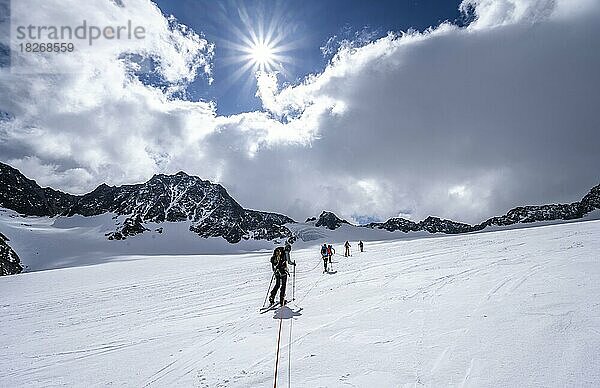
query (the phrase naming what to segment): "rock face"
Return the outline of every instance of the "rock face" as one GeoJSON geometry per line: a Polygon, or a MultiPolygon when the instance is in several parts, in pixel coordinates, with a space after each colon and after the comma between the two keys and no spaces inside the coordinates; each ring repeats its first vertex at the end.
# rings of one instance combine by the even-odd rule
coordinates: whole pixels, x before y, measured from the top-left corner
{"type": "Polygon", "coordinates": [[[470,232],[482,230],[491,226],[506,226],[521,223],[527,223],[543,221],[566,220],[578,219],[584,217],[587,213],[600,208],[600,185],[596,185],[581,201],[568,204],[554,204],[534,206],[524,206],[513,208],[504,215],[491,218],[477,225],[470,225],[442,219],[435,217],[429,217],[418,223],[401,218],[393,218],[383,223],[372,223],[364,226],[366,227],[382,229],[390,231],[401,231],[407,233],[413,231],[427,231],[431,233],[440,233],[453,234],[470,232]]]}
{"type": "Polygon", "coordinates": [[[0,163],[0,207],[11,209],[25,215],[44,216],[54,216],[63,212],[71,206],[78,197],[48,188],[42,188],[34,181],[27,178],[17,170],[3,163],[0,163]]]}
{"type": "Polygon", "coordinates": [[[315,224],[316,227],[320,227],[322,226],[327,228],[331,230],[334,230],[338,228],[343,224],[349,224],[349,222],[345,220],[338,218],[335,214],[331,212],[323,211],[317,220],[315,224]]]}
{"type": "Polygon", "coordinates": [[[474,230],[481,230],[489,226],[502,226],[511,225],[519,223],[528,223],[541,221],[568,220],[583,218],[587,213],[600,208],[600,184],[591,189],[589,193],[584,196],[581,201],[568,204],[555,204],[517,207],[512,209],[502,216],[490,218],[482,223],[473,227],[474,230]]]}
{"type": "Polygon", "coordinates": [[[114,232],[108,233],[108,240],[123,240],[128,237],[143,233],[148,230],[150,230],[144,227],[142,219],[140,215],[134,215],[136,216],[129,217],[125,220],[121,228],[114,232]]]}
{"type": "Polygon", "coordinates": [[[429,217],[418,223],[401,218],[393,218],[383,223],[370,223],[364,227],[383,229],[393,232],[394,231],[401,231],[406,233],[420,231],[426,231],[430,233],[439,233],[454,234],[468,232],[472,230],[472,226],[466,224],[438,218],[439,217],[429,217]]]}
{"type": "Polygon", "coordinates": [[[590,191],[580,202],[580,206],[581,210],[587,213],[592,211],[596,209],[600,209],[600,184],[590,190],[590,191]]]}
{"type": "Polygon", "coordinates": [[[33,181],[26,178],[17,170],[2,164],[0,182],[10,184],[0,187],[0,206],[15,210],[25,215],[52,216],[59,214],[70,216],[76,215],[91,216],[109,213],[129,216],[121,227],[107,237],[116,241],[147,231],[144,222],[170,222],[191,221],[190,230],[202,237],[222,237],[232,244],[244,239],[265,239],[288,238],[293,234],[283,224],[294,222],[291,218],[277,214],[244,209],[227,192],[222,186],[181,172],[174,175],[155,175],[146,183],[116,187],[103,184],[90,193],[80,196],[73,196],[50,189],[42,189],[33,181]]]}
{"type": "Polygon", "coordinates": [[[512,225],[518,223],[528,223],[540,221],[565,220],[577,219],[582,217],[588,212],[583,212],[579,202],[571,204],[556,204],[536,206],[529,206],[517,207],[510,210],[505,215],[491,218],[478,225],[472,227],[476,230],[480,230],[490,226],[503,226],[512,225]]]}
{"type": "Polygon", "coordinates": [[[0,276],[16,274],[20,273],[23,269],[20,263],[20,258],[8,244],[9,239],[0,232],[0,276]]]}
{"type": "Polygon", "coordinates": [[[433,217],[429,216],[418,224],[420,230],[424,230],[431,233],[439,233],[452,234],[463,233],[471,231],[472,227],[470,225],[449,220],[441,219],[437,217],[433,217]]]}
{"type": "Polygon", "coordinates": [[[391,232],[396,231],[401,231],[407,233],[413,231],[419,231],[420,229],[418,224],[412,221],[401,218],[392,218],[387,221],[383,223],[371,223],[363,226],[366,227],[373,228],[384,229],[391,232]]]}

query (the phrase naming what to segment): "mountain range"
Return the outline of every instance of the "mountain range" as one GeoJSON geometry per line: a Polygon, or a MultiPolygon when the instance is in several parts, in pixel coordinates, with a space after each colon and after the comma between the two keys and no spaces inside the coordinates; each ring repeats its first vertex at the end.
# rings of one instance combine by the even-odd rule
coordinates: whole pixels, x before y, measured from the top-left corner
{"type": "MultiPolygon", "coordinates": [[[[149,230],[149,222],[155,226],[165,222],[190,222],[189,230],[202,238],[217,237],[232,243],[253,239],[258,240],[294,239],[294,233],[284,225],[296,223],[290,217],[274,213],[245,209],[230,196],[224,187],[182,172],[172,175],[156,174],[145,183],[117,186],[101,185],[91,192],[83,195],[72,195],[48,187],[42,188],[33,180],[27,178],[19,170],[0,162],[0,207],[10,209],[26,216],[69,217],[78,215],[86,217],[107,214],[123,216],[122,222],[115,222],[115,230],[105,235],[108,240],[122,240],[149,230]]],[[[600,184],[591,190],[581,201],[567,204],[516,207],[502,216],[490,218],[476,226],[435,217],[427,217],[424,221],[416,222],[402,218],[392,218],[384,222],[367,224],[359,227],[387,230],[391,232],[400,231],[405,233],[421,231],[451,234],[479,231],[491,226],[500,226],[541,221],[577,219],[596,209],[600,209],[600,184]]],[[[0,234],[0,275],[16,273],[22,271],[18,255],[10,247],[6,236],[0,234]]],[[[331,212],[324,211],[319,217],[308,218],[305,222],[319,228],[337,229],[344,225],[351,225],[348,221],[341,219],[331,212]]],[[[155,231],[163,231],[160,227],[155,231]]]]}

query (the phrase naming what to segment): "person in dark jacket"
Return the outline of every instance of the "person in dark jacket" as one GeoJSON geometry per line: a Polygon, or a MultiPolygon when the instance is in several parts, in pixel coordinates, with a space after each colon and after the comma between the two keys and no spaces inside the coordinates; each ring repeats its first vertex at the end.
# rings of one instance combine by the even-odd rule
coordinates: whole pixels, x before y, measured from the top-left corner
{"type": "Polygon", "coordinates": [[[345,255],[345,257],[349,257],[350,255],[350,248],[351,246],[349,242],[350,241],[346,241],[344,245],[345,249],[344,257],[345,255]]]}
{"type": "Polygon", "coordinates": [[[328,249],[326,244],[324,244],[321,246],[321,250],[320,252],[322,257],[324,268],[323,273],[327,272],[328,268],[328,249]]]}
{"type": "Polygon", "coordinates": [[[280,304],[281,306],[285,305],[285,297],[287,278],[289,274],[288,265],[296,265],[295,261],[291,261],[290,257],[291,245],[287,242],[285,246],[276,248],[272,257],[271,262],[276,282],[270,294],[269,303],[274,304],[277,293],[279,290],[280,298],[280,304]]]}
{"type": "Polygon", "coordinates": [[[364,245],[362,241],[359,241],[358,245],[361,253],[362,252],[363,252],[364,245]]]}

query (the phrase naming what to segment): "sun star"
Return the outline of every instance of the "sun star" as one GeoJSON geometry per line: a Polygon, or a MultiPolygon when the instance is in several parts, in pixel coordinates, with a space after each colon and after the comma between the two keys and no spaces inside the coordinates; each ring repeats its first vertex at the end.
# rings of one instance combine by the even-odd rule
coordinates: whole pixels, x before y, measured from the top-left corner
{"type": "Polygon", "coordinates": [[[257,67],[261,70],[270,70],[271,67],[273,67],[275,58],[274,48],[266,42],[260,42],[256,43],[253,43],[249,48],[251,59],[257,67]]]}
{"type": "Polygon", "coordinates": [[[250,89],[252,84],[255,80],[258,72],[276,73],[284,78],[293,76],[289,69],[293,67],[294,59],[290,53],[301,46],[303,38],[292,35],[293,29],[289,27],[292,22],[286,18],[284,10],[273,10],[272,14],[267,18],[263,16],[251,17],[243,5],[239,11],[242,21],[242,26],[231,25],[231,35],[234,39],[225,41],[223,46],[230,52],[224,59],[225,65],[237,67],[229,75],[226,81],[227,87],[231,87],[243,76],[248,75],[243,87],[250,89]]]}

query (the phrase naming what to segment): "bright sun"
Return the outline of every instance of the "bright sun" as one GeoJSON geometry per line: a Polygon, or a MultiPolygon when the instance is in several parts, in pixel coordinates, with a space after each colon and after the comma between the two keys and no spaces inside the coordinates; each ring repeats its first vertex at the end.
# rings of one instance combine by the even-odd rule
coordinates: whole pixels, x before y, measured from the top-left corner
{"type": "Polygon", "coordinates": [[[267,23],[260,17],[255,20],[248,16],[248,12],[242,7],[240,13],[244,28],[239,28],[234,25],[230,26],[235,40],[225,40],[223,47],[232,54],[224,57],[225,64],[237,67],[230,74],[227,81],[231,86],[240,78],[246,74],[250,74],[245,83],[249,86],[259,72],[274,73],[280,74],[284,77],[292,77],[289,68],[293,66],[294,58],[289,54],[298,48],[301,42],[301,38],[293,39],[288,32],[288,26],[282,12],[275,12],[267,23]]]}
{"type": "Polygon", "coordinates": [[[280,55],[281,48],[277,44],[277,42],[256,36],[252,36],[252,38],[247,40],[241,50],[244,54],[241,59],[246,62],[248,66],[252,67],[253,71],[272,71],[280,66],[280,64],[285,58],[280,55]]]}
{"type": "Polygon", "coordinates": [[[274,48],[265,42],[255,43],[249,47],[250,55],[252,56],[252,60],[254,64],[258,66],[259,70],[268,70],[274,66],[275,55],[274,48]]]}

